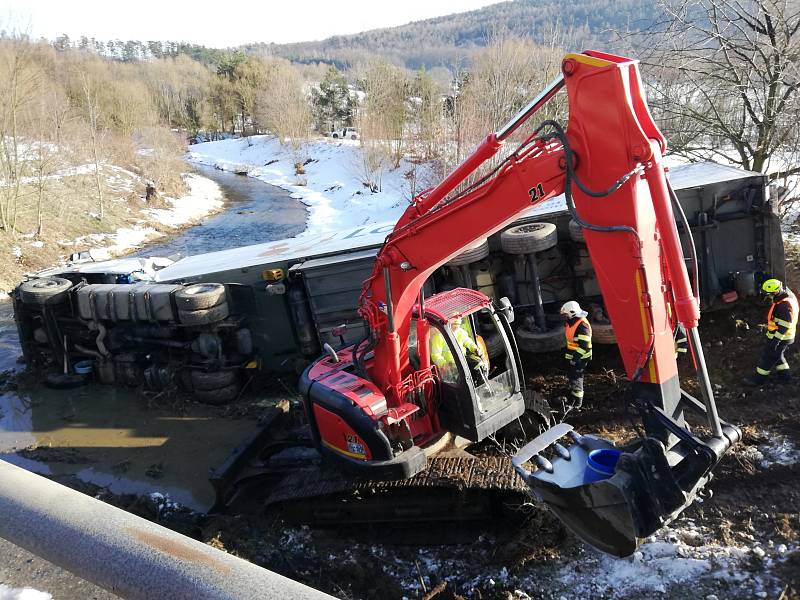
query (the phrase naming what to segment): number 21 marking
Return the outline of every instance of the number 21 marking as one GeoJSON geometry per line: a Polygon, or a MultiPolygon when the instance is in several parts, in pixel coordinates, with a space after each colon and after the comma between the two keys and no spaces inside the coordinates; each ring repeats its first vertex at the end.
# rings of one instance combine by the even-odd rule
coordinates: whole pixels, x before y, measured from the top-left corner
{"type": "Polygon", "coordinates": [[[532,203],[533,203],[543,198],[545,194],[542,183],[537,183],[534,187],[530,188],[529,193],[532,203]]]}

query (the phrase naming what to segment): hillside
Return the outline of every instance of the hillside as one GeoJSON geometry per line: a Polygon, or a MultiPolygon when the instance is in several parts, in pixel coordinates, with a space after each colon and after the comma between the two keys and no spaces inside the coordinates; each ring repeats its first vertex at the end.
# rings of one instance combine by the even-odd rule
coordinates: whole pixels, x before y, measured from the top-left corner
{"type": "Polygon", "coordinates": [[[245,50],[254,52],[263,51],[299,62],[328,62],[343,66],[352,65],[377,54],[412,69],[456,65],[467,59],[473,50],[484,46],[493,35],[507,33],[530,37],[543,44],[552,43],[554,30],[569,36],[567,43],[577,49],[590,40],[601,45],[612,36],[614,31],[641,30],[651,24],[655,13],[651,2],[644,0],[574,0],[568,4],[558,0],[516,0],[495,4],[478,10],[429,19],[391,28],[378,29],[352,35],[331,37],[322,41],[285,44],[259,44],[244,46],[245,50]]]}

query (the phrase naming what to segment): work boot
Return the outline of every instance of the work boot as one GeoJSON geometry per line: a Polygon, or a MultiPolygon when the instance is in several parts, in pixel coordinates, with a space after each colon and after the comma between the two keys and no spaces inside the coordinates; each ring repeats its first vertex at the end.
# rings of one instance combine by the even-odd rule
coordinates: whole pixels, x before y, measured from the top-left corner
{"type": "Polygon", "coordinates": [[[762,375],[757,374],[745,378],[741,381],[745,386],[752,387],[757,387],[763,385],[767,379],[762,375]]]}
{"type": "Polygon", "coordinates": [[[582,408],[583,398],[574,396],[575,395],[570,395],[571,405],[572,409],[577,411],[581,409],[582,408]]]}

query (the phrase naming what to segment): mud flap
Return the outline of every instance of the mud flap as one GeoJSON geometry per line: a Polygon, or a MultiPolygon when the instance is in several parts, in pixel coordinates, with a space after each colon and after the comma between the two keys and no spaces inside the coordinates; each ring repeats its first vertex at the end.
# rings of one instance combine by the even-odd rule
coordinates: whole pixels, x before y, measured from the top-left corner
{"type": "Polygon", "coordinates": [[[548,430],[525,446],[512,460],[515,470],[529,486],[533,494],[549,508],[583,541],[606,553],[619,557],[629,556],[636,550],[642,538],[649,536],[678,516],[694,500],[699,490],[711,479],[711,471],[724,453],[741,435],[737,428],[725,425],[725,439],[713,438],[708,445],[689,435],[669,449],[658,439],[646,438],[630,448],[619,448],[622,452],[613,475],[600,481],[584,482],[589,454],[592,450],[616,448],[611,442],[595,436],[577,434],[569,424],[561,423],[548,430]],[[572,443],[565,447],[559,440],[568,435],[572,443]],[[537,466],[533,472],[524,466],[529,462],[537,466]]]}

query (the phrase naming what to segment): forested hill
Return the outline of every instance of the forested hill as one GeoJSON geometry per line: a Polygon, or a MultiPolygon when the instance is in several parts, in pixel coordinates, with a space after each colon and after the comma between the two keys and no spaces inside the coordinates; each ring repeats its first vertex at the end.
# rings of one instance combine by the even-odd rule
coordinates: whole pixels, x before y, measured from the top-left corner
{"type": "Polygon", "coordinates": [[[569,32],[568,44],[577,48],[589,40],[602,43],[611,37],[613,31],[640,30],[650,25],[656,11],[651,0],[516,0],[491,5],[478,10],[429,19],[391,28],[378,29],[352,35],[331,37],[322,41],[285,44],[255,44],[244,47],[250,51],[264,51],[299,62],[328,62],[343,66],[353,65],[370,56],[380,55],[414,70],[420,67],[451,66],[460,62],[469,55],[471,50],[482,47],[495,35],[505,33],[531,37],[538,42],[547,43],[553,38],[554,31],[569,32]]]}

